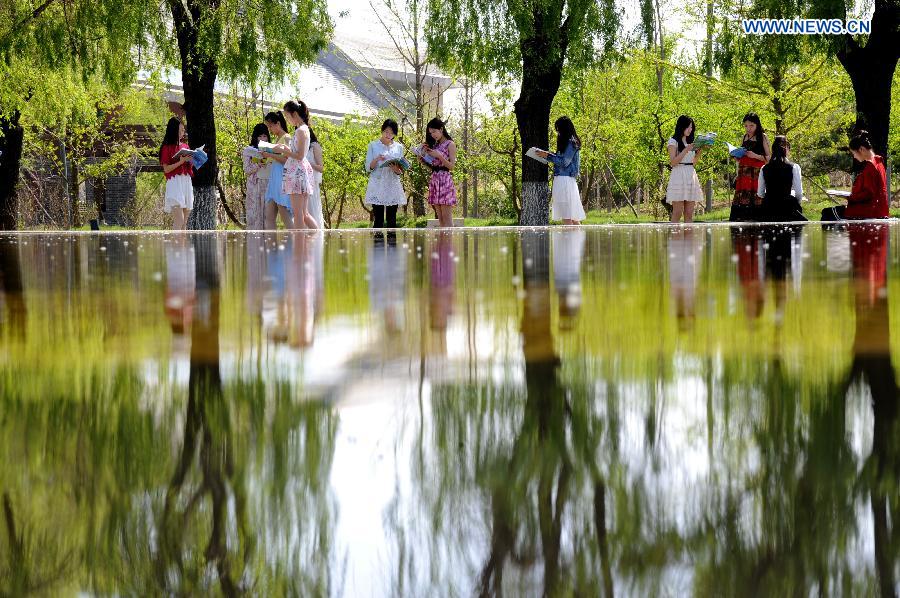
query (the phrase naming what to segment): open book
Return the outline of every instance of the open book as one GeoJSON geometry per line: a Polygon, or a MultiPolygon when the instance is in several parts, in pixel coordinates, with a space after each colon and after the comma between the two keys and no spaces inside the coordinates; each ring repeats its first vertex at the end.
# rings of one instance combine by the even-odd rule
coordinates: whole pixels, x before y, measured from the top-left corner
{"type": "Polygon", "coordinates": [[[743,147],[735,146],[727,142],[726,143],[728,150],[730,156],[736,158],[742,158],[746,154],[747,150],[743,147]]]}
{"type": "Polygon", "coordinates": [[[384,161],[379,164],[378,168],[383,168],[389,166],[393,164],[398,166],[404,171],[409,170],[410,166],[409,162],[405,158],[401,157],[399,158],[395,158],[389,159],[384,161]]]}
{"type": "Polygon", "coordinates": [[[846,191],[831,189],[826,189],[826,195],[833,197],[848,198],[852,195],[850,191],[846,191]]]}
{"type": "Polygon", "coordinates": [[[537,152],[542,151],[546,151],[535,147],[531,147],[526,151],[525,155],[541,163],[546,164],[548,163],[548,160],[540,156],[537,152]]]}
{"type": "Polygon", "coordinates": [[[714,132],[710,132],[708,133],[702,134],[695,136],[693,144],[695,148],[707,147],[714,145],[717,134],[714,132]]]}
{"type": "Polygon", "coordinates": [[[192,150],[187,148],[183,148],[179,150],[175,155],[174,153],[173,159],[177,159],[183,156],[189,156],[193,158],[197,152],[204,152],[205,145],[201,145],[201,146],[192,150]]]}
{"type": "Polygon", "coordinates": [[[259,151],[267,153],[273,154],[277,153],[274,148],[277,147],[277,144],[273,144],[265,141],[260,140],[258,143],[258,147],[259,151]]]}
{"type": "Polygon", "coordinates": [[[432,165],[436,163],[436,159],[429,155],[426,151],[423,146],[415,146],[410,149],[414,154],[420,158],[427,164],[432,165]]]}

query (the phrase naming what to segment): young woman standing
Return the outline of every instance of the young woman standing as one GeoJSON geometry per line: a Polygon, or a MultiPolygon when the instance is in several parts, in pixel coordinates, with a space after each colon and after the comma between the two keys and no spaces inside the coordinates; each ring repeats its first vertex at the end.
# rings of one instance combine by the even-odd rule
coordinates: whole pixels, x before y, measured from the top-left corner
{"type": "Polygon", "coordinates": [[[451,172],[454,168],[457,156],[457,147],[446,130],[444,121],[434,117],[427,125],[425,153],[434,161],[429,165],[422,159],[432,170],[429,186],[428,201],[435,209],[441,227],[453,227],[452,209],[457,203],[456,192],[451,172]]]}
{"type": "Polygon", "coordinates": [[[297,102],[290,100],[283,107],[287,120],[296,128],[290,142],[290,146],[280,145],[275,148],[276,152],[287,157],[284,168],[284,176],[282,186],[282,192],[290,195],[295,229],[317,229],[316,221],[309,213],[308,208],[309,198],[314,190],[314,175],[313,170],[307,158],[311,139],[308,125],[309,113],[307,106],[301,101],[297,102]]]}
{"type": "Polygon", "coordinates": [[[695,168],[695,163],[702,153],[702,148],[695,150],[693,144],[695,133],[695,123],[689,116],[681,115],[677,120],[673,137],[668,140],[667,148],[672,169],[666,195],[666,202],[672,205],[671,223],[678,223],[683,218],[685,223],[692,223],[695,204],[703,200],[703,192],[695,168]]]}
{"type": "Polygon", "coordinates": [[[158,157],[166,179],[164,211],[173,215],[173,230],[184,230],[193,204],[193,190],[192,186],[193,168],[190,155],[184,155],[177,158],[174,156],[182,149],[189,149],[189,146],[181,141],[185,135],[185,130],[183,125],[176,117],[171,117],[168,122],[158,157]]]}
{"type": "Polygon", "coordinates": [[[738,172],[735,184],[735,191],[730,216],[730,221],[759,221],[762,199],[757,195],[759,172],[767,162],[771,154],[769,141],[764,131],[759,117],[756,113],[750,112],[743,119],[745,134],[740,145],[747,150],[743,157],[737,158],[738,164],[738,172]]]}
{"type": "Polygon", "coordinates": [[[324,228],[323,209],[321,194],[321,187],[324,170],[323,151],[321,146],[314,131],[310,128],[310,146],[308,159],[313,170],[314,178],[314,188],[313,192],[310,196],[308,209],[310,214],[317,223],[317,228],[320,229],[324,228]]]}
{"type": "Polygon", "coordinates": [[[576,179],[580,171],[580,153],[581,143],[573,123],[568,116],[563,116],[556,120],[554,126],[558,136],[557,140],[556,153],[539,151],[538,154],[545,158],[554,165],[554,173],[551,200],[552,204],[551,216],[555,220],[560,220],[567,225],[577,225],[586,217],[576,179]]]}
{"type": "MultiPolygon", "coordinates": [[[[294,228],[289,195],[282,193],[284,165],[287,160],[285,156],[273,153],[269,180],[265,194],[265,229],[270,230],[276,230],[276,215],[280,215],[285,228],[294,228]]],[[[279,112],[269,112],[264,119],[270,133],[270,137],[274,144],[286,145],[290,143],[290,137],[287,133],[287,124],[283,114],[279,112]]]]}
{"type": "Polygon", "coordinates": [[[380,138],[369,143],[366,156],[366,168],[369,176],[364,203],[371,205],[374,217],[373,228],[385,228],[385,215],[387,215],[387,228],[396,228],[397,224],[396,219],[398,206],[406,204],[406,196],[401,181],[402,169],[394,163],[384,167],[382,163],[389,160],[402,158],[405,152],[404,146],[395,140],[398,130],[396,121],[388,119],[383,122],[380,138]]]}
{"type": "MultiPolygon", "coordinates": [[[[254,152],[247,150],[242,155],[243,167],[247,180],[245,203],[247,230],[263,230],[265,226],[265,194],[271,170],[271,163],[266,157],[261,158],[254,152]]],[[[254,127],[250,141],[250,148],[258,148],[259,141],[268,141],[269,130],[265,124],[259,123],[254,127]]]]}

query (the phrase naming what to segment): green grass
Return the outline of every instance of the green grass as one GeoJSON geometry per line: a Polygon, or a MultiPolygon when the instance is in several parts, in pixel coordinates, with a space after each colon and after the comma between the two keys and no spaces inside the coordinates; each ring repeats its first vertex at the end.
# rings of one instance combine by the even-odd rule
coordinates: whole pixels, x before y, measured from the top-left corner
{"type": "MultiPolygon", "coordinates": [[[[664,210],[658,210],[659,218],[654,218],[651,213],[642,212],[636,217],[629,207],[625,206],[616,211],[592,210],[588,212],[584,224],[594,225],[651,223],[667,221],[664,210]]],[[[514,226],[518,224],[515,218],[493,216],[476,218],[465,218],[465,227],[514,226]]],[[[695,222],[723,222],[728,221],[730,206],[720,206],[709,212],[700,211],[695,217],[695,222]]],[[[822,209],[838,205],[827,199],[809,201],[803,204],[804,214],[812,221],[819,221],[822,209]]],[[[398,225],[403,228],[426,228],[428,220],[432,219],[430,215],[426,217],[404,217],[401,213],[398,217],[398,225]]],[[[369,220],[342,221],[339,229],[357,229],[368,228],[372,225],[369,220]]],[[[160,228],[145,228],[141,229],[119,226],[102,226],[103,231],[168,230],[160,228]]],[[[890,209],[890,216],[900,218],[900,207],[890,209]]],[[[220,227],[220,230],[239,230],[230,222],[228,226],[220,227]]],[[[80,231],[90,231],[89,224],[71,230],[80,231]]],[[[561,224],[554,220],[551,224],[561,224]]]]}

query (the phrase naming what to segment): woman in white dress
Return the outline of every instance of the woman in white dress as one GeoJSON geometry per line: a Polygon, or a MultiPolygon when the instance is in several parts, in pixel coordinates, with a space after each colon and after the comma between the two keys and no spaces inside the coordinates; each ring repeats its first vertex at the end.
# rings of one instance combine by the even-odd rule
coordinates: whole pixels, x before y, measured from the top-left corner
{"type": "Polygon", "coordinates": [[[384,166],[384,162],[403,159],[405,147],[395,139],[399,129],[395,120],[388,119],[383,122],[381,138],[369,143],[366,158],[366,168],[369,178],[364,202],[372,207],[374,218],[374,228],[396,228],[397,207],[406,204],[406,197],[401,178],[403,170],[395,161],[384,166]],[[385,224],[385,214],[388,219],[385,224]]]}
{"type": "Polygon", "coordinates": [[[671,223],[677,223],[683,218],[685,223],[692,223],[695,203],[703,200],[703,192],[695,168],[695,163],[702,153],[703,149],[694,150],[693,144],[695,132],[694,122],[689,116],[683,115],[677,119],[674,135],[666,142],[672,170],[666,196],[666,202],[672,205],[671,223]]]}
{"type": "Polygon", "coordinates": [[[310,129],[310,147],[308,156],[308,160],[313,170],[314,177],[313,186],[313,193],[310,195],[308,209],[310,214],[317,223],[317,228],[321,229],[324,227],[323,220],[323,208],[321,196],[321,186],[323,178],[324,166],[322,145],[318,142],[317,137],[312,129],[310,129]]]}

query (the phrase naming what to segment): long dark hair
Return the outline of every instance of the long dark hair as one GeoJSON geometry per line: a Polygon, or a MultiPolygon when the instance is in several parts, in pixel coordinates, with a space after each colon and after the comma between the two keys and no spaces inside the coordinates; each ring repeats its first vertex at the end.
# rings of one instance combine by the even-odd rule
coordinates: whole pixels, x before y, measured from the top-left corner
{"type": "Polygon", "coordinates": [[[268,129],[264,123],[258,123],[254,128],[250,140],[250,145],[257,149],[260,136],[263,135],[269,136],[270,134],[268,129]]]}
{"type": "Polygon", "coordinates": [[[306,104],[300,100],[295,101],[291,100],[284,104],[283,109],[288,112],[298,114],[303,121],[304,124],[309,125],[310,119],[309,110],[306,104]]]}
{"type": "Polygon", "coordinates": [[[286,133],[288,132],[288,126],[283,114],[280,110],[276,112],[270,112],[265,115],[264,120],[271,123],[275,123],[279,124],[282,130],[286,133]]]}
{"type": "Polygon", "coordinates": [[[790,145],[786,137],[782,135],[777,135],[773,141],[772,148],[771,147],[772,155],[770,162],[776,162],[786,164],[788,163],[787,156],[787,152],[790,148],[790,145]]]}
{"type": "Polygon", "coordinates": [[[554,127],[557,132],[557,153],[560,154],[564,153],[567,147],[570,142],[574,143],[577,151],[581,146],[581,142],[576,132],[574,124],[568,116],[563,116],[555,120],[554,127]]]}
{"type": "Polygon", "coordinates": [[[179,119],[175,117],[171,117],[167,123],[165,132],[158,155],[161,160],[163,148],[168,145],[174,145],[176,146],[180,144],[180,127],[181,123],[179,119]]]}
{"type": "Polygon", "coordinates": [[[433,118],[427,123],[425,132],[426,144],[433,149],[437,143],[427,130],[430,129],[441,130],[444,138],[447,140],[452,140],[452,138],[446,129],[446,123],[438,118],[433,118]]]}
{"type": "MultiPolygon", "coordinates": [[[[764,137],[764,130],[759,117],[755,112],[749,112],[743,118],[742,122],[750,122],[756,124],[755,138],[756,138],[753,150],[756,153],[765,156],[765,146],[763,141],[764,137]]],[[[747,137],[745,132],[745,138],[747,137]]]]}
{"type": "Polygon", "coordinates": [[[686,115],[682,115],[677,118],[673,138],[677,141],[678,153],[684,150],[685,144],[683,140],[684,134],[688,127],[691,127],[691,132],[687,137],[687,143],[693,143],[695,138],[696,128],[695,124],[692,118],[686,115]]]}
{"type": "Polygon", "coordinates": [[[309,129],[310,137],[310,144],[315,143],[319,143],[319,142],[315,133],[312,128],[309,129]]]}

